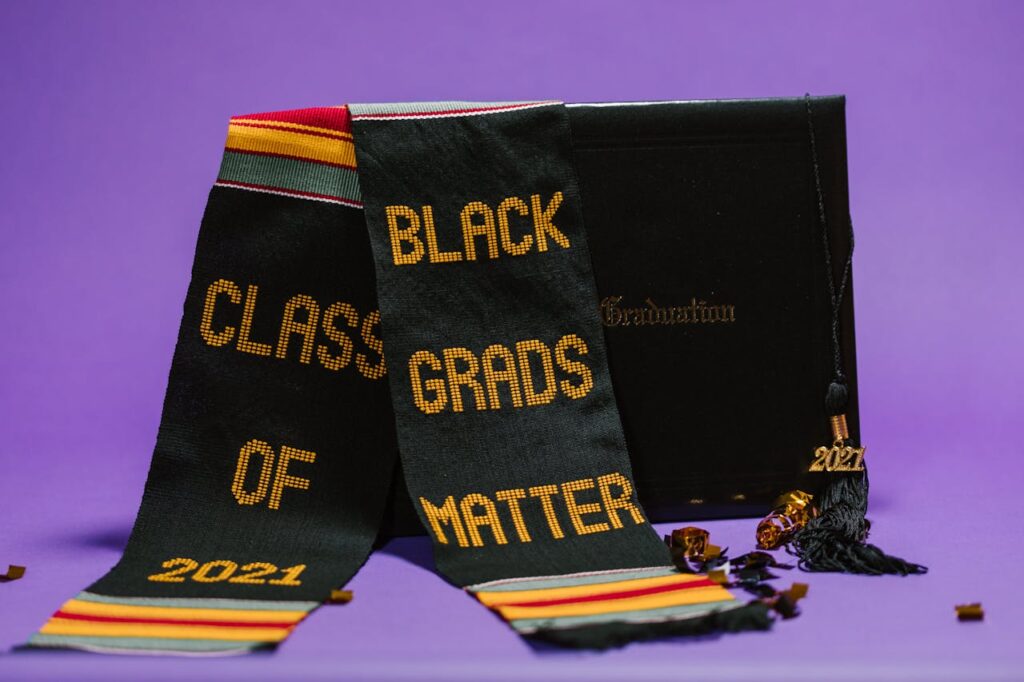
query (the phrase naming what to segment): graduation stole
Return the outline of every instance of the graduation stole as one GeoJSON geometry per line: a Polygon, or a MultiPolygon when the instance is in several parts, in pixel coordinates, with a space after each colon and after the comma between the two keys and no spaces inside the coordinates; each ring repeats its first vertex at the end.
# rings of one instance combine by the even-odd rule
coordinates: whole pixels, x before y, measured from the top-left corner
{"type": "Polygon", "coordinates": [[[372,549],[399,451],[414,506],[433,540],[438,570],[522,633],[570,646],[601,647],[658,636],[769,627],[766,605],[746,602],[704,575],[678,572],[638,503],[611,383],[574,170],[567,113],[557,101],[508,104],[355,105],[233,117],[221,171],[204,215],[153,460],[137,521],[123,557],[111,572],[59,608],[29,645],[133,653],[213,654],[274,647],[357,571],[372,549]]]}

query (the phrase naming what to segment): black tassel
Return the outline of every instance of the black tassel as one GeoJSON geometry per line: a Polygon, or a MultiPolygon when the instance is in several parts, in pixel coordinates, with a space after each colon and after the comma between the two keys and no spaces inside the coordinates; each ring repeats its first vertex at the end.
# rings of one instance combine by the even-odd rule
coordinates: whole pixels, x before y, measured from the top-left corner
{"type": "MultiPolygon", "coordinates": [[[[798,557],[800,567],[805,571],[854,573],[871,575],[890,574],[905,575],[927,573],[926,567],[886,554],[876,546],[866,543],[870,525],[866,518],[869,486],[866,464],[863,471],[832,472],[830,480],[818,496],[818,516],[812,519],[795,535],[787,549],[798,557]]],[[[848,220],[848,249],[838,285],[836,285],[825,205],[825,197],[822,189],[811,100],[809,93],[805,97],[809,144],[815,185],[819,223],[821,228],[826,282],[831,308],[831,341],[833,376],[825,397],[826,414],[830,417],[844,414],[848,400],[840,342],[840,322],[844,294],[849,282],[855,242],[852,221],[848,220]]],[[[852,446],[857,445],[848,439],[842,443],[852,446]]]]}
{"type": "MultiPolygon", "coordinates": [[[[804,571],[821,572],[838,572],[873,575],[890,574],[902,575],[927,573],[926,567],[885,553],[877,547],[865,542],[871,523],[866,519],[869,484],[866,467],[864,472],[835,473],[818,498],[818,516],[810,520],[791,542],[791,552],[798,557],[800,566],[804,571]]],[[[843,414],[847,401],[847,388],[841,382],[833,381],[829,387],[825,401],[829,416],[843,414]]]]}
{"type": "Polygon", "coordinates": [[[829,386],[825,399],[825,405],[828,416],[843,414],[848,402],[848,391],[844,383],[837,381],[832,381],[829,386]]]}

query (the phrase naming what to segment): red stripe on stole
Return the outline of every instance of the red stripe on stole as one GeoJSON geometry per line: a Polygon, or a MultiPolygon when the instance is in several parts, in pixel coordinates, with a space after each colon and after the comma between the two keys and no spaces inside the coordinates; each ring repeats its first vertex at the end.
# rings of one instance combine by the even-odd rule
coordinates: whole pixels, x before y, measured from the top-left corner
{"type": "Polygon", "coordinates": [[[101,623],[121,623],[167,625],[192,626],[212,626],[234,628],[291,628],[297,623],[261,622],[234,622],[199,620],[184,620],[99,616],[68,613],[62,611],[58,611],[51,617],[67,620],[87,621],[101,623]]]}
{"type": "Polygon", "coordinates": [[[231,117],[241,119],[264,120],[270,122],[284,122],[328,129],[351,134],[351,125],[348,106],[339,107],[320,107],[251,114],[231,117]]]}
{"type": "Polygon", "coordinates": [[[511,607],[542,607],[578,603],[623,599],[683,590],[694,588],[718,586],[715,582],[709,579],[703,579],[679,584],[672,584],[632,590],[626,590],[602,594],[522,602],[495,605],[496,608],[511,607]]]}
{"type": "Polygon", "coordinates": [[[244,116],[240,118],[232,118],[230,122],[233,126],[275,130],[282,131],[307,136],[323,137],[329,139],[349,142],[353,142],[353,136],[349,133],[337,132],[315,131],[291,128],[280,125],[275,125],[271,122],[265,123],[255,123],[244,120],[244,116]]]}

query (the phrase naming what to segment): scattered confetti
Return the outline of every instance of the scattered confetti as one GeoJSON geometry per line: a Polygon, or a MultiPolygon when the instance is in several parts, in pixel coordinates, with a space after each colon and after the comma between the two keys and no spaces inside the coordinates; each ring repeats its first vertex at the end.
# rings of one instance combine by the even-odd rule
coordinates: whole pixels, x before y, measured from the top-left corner
{"type": "Polygon", "coordinates": [[[981,603],[970,603],[972,604],[955,605],[958,621],[980,621],[984,619],[984,612],[981,603]]]}
{"type": "Polygon", "coordinates": [[[706,550],[709,537],[708,531],[697,527],[690,526],[674,530],[671,535],[666,537],[666,541],[668,545],[682,548],[684,556],[689,557],[695,557],[704,555],[706,550]]]}
{"type": "MultiPolygon", "coordinates": [[[[795,582],[786,590],[778,590],[766,582],[779,577],[768,569],[793,569],[792,565],[779,562],[774,556],[764,551],[752,551],[732,559],[727,556],[728,549],[710,543],[710,535],[706,530],[692,526],[677,529],[663,538],[671,552],[673,561],[679,570],[688,573],[704,573],[710,581],[722,586],[743,589],[784,619],[796,618],[801,613],[796,603],[807,596],[808,584],[795,582]]],[[[775,512],[783,511],[785,505],[808,504],[811,496],[795,491],[780,498],[775,512]]],[[[813,509],[802,512],[809,518],[814,514],[813,509]]]]}
{"type": "Polygon", "coordinates": [[[729,578],[727,571],[720,569],[716,569],[708,572],[708,579],[720,585],[728,584],[729,578]]]}
{"type": "Polygon", "coordinates": [[[780,563],[775,557],[768,553],[763,551],[753,551],[730,560],[739,568],[760,568],[769,567],[789,570],[794,567],[790,564],[780,563]]]}
{"type": "Polygon", "coordinates": [[[12,564],[8,568],[6,573],[0,576],[0,582],[7,582],[17,580],[22,578],[26,571],[26,567],[12,564]]]}
{"type": "Polygon", "coordinates": [[[333,589],[325,603],[330,604],[346,604],[352,601],[353,597],[353,592],[349,590],[333,589]]]}
{"type": "Polygon", "coordinates": [[[756,531],[757,546],[761,549],[775,549],[789,542],[796,533],[805,526],[808,521],[817,515],[817,511],[811,504],[813,496],[802,491],[797,490],[788,492],[777,499],[774,505],[773,511],[758,524],[756,531]]]}

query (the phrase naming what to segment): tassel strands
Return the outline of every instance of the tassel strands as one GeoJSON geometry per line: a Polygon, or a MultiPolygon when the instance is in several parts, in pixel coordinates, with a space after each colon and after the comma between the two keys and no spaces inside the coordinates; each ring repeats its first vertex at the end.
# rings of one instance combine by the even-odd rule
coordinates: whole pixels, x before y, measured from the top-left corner
{"type": "MultiPolygon", "coordinates": [[[[902,575],[926,573],[926,567],[887,554],[876,546],[866,543],[870,525],[866,517],[869,485],[867,472],[866,467],[861,471],[833,472],[817,499],[818,515],[808,520],[804,528],[793,536],[788,550],[798,557],[802,570],[816,572],[840,572],[873,575],[889,574],[902,575]]],[[[831,340],[833,363],[833,376],[825,397],[825,408],[838,442],[841,435],[844,446],[855,446],[845,427],[845,413],[848,397],[840,346],[840,314],[844,294],[850,278],[854,242],[853,223],[849,221],[849,247],[839,285],[834,282],[833,268],[810,96],[805,98],[819,221],[821,225],[826,277],[831,307],[831,340]]]]}

